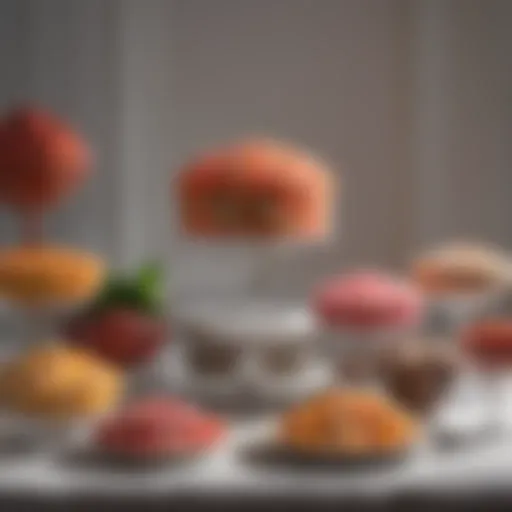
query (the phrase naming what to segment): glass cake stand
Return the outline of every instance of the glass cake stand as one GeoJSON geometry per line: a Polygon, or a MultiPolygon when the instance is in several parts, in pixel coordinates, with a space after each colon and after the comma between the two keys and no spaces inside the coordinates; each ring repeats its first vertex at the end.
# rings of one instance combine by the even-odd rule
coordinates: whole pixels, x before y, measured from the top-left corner
{"type": "Polygon", "coordinates": [[[173,321],[179,340],[173,344],[173,352],[183,363],[181,389],[208,402],[237,408],[241,405],[251,409],[293,402],[325,386],[330,381],[330,373],[319,356],[316,324],[303,301],[276,298],[280,294],[272,287],[275,274],[285,272],[290,260],[303,250],[310,250],[312,245],[281,241],[274,243],[226,243],[216,244],[192,242],[181,265],[191,278],[188,283],[182,282],[172,301],[173,321]]]}

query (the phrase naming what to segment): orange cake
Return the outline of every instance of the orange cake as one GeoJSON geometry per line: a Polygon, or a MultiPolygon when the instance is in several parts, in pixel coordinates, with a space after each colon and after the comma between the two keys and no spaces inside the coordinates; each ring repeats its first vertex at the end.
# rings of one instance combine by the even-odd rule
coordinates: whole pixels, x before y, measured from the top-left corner
{"type": "Polygon", "coordinates": [[[182,227],[186,235],[196,237],[230,237],[316,239],[325,237],[330,232],[332,198],[334,185],[329,171],[323,164],[307,153],[276,142],[263,140],[253,140],[214,151],[199,158],[188,166],[178,178],[178,194],[182,227]]]}
{"type": "Polygon", "coordinates": [[[370,392],[339,389],[330,389],[295,407],[284,415],[281,422],[280,441],[289,448],[301,452],[335,454],[351,454],[358,455],[382,453],[409,447],[414,440],[417,433],[416,423],[400,407],[384,397],[370,392]]]}
{"type": "Polygon", "coordinates": [[[104,275],[104,264],[100,259],[90,254],[66,248],[46,245],[29,245],[0,250],[0,297],[19,302],[23,304],[38,306],[86,301],[96,293],[102,284],[104,275]]]}

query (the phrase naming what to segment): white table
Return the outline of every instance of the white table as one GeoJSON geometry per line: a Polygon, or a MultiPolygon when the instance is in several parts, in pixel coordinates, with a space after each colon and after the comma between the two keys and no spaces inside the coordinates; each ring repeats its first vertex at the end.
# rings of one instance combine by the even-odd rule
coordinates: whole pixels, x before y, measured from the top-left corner
{"type": "Polygon", "coordinates": [[[249,505],[257,498],[292,500],[299,503],[307,500],[330,499],[338,503],[362,498],[376,504],[400,496],[428,495],[440,496],[446,493],[467,499],[512,490],[512,435],[470,448],[460,448],[452,452],[443,452],[422,446],[405,461],[394,467],[352,472],[346,470],[314,471],[286,471],[281,468],[255,466],[241,462],[237,454],[252,439],[264,436],[269,427],[268,420],[246,421],[235,424],[228,439],[216,452],[196,463],[143,472],[115,472],[110,469],[95,469],[65,464],[56,456],[42,455],[16,459],[0,457],[0,510],[10,511],[10,507],[1,507],[6,499],[31,499],[36,502],[71,500],[87,496],[97,499],[122,499],[127,503],[159,500],[170,505],[193,496],[194,504],[210,505],[215,499],[238,499],[249,505]]]}

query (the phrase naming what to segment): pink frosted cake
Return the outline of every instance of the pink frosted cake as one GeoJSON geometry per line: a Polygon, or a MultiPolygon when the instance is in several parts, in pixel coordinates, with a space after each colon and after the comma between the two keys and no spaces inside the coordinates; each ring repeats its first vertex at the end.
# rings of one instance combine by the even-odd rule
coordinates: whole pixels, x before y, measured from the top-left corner
{"type": "Polygon", "coordinates": [[[332,278],[321,286],[315,295],[313,301],[313,306],[318,316],[324,324],[332,327],[357,328],[398,328],[414,325],[419,319],[421,311],[421,297],[418,291],[411,285],[403,281],[375,271],[361,271],[332,278]]]}

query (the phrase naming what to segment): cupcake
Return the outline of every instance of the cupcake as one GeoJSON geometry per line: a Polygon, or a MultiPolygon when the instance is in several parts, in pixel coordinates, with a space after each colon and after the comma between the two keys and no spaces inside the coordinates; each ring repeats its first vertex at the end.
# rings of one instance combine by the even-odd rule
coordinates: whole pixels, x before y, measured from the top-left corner
{"type": "Polygon", "coordinates": [[[212,449],[223,437],[225,430],[223,423],[215,417],[200,411],[193,406],[173,398],[156,396],[143,398],[126,406],[99,425],[94,437],[95,447],[104,454],[130,460],[138,460],[180,458],[200,455],[212,449]]]}
{"type": "Polygon", "coordinates": [[[411,272],[412,279],[426,294],[428,305],[428,329],[435,329],[434,336],[452,336],[470,323],[472,319],[486,311],[503,297],[510,280],[512,267],[509,259],[498,250],[488,246],[464,243],[455,243],[429,252],[413,261],[411,272]]]}
{"type": "Polygon", "coordinates": [[[23,305],[41,307],[79,303],[85,302],[97,293],[102,284],[105,270],[103,262],[94,255],[67,248],[48,245],[30,245],[16,247],[0,250],[0,296],[7,300],[23,305]]]}
{"type": "Polygon", "coordinates": [[[357,456],[375,456],[404,451],[412,446],[419,433],[418,427],[413,419],[398,405],[389,399],[376,393],[331,388],[294,407],[282,416],[279,427],[279,444],[290,451],[312,456],[324,455],[330,457],[357,456]]]}
{"type": "Polygon", "coordinates": [[[512,267],[508,258],[497,250],[482,245],[460,244],[453,244],[427,253],[413,262],[412,271],[412,277],[425,292],[435,295],[458,295],[477,294],[505,286],[510,280],[512,267]]]}
{"type": "Polygon", "coordinates": [[[358,330],[395,328],[413,325],[418,321],[421,303],[420,296],[413,286],[385,274],[371,271],[367,272],[363,271],[345,275],[329,280],[321,286],[314,301],[314,307],[323,323],[335,328],[348,328],[358,330]]]}
{"type": "Polygon", "coordinates": [[[384,342],[399,338],[399,334],[415,327],[421,318],[422,306],[421,296],[415,287],[403,281],[385,274],[374,271],[360,271],[332,278],[320,286],[313,298],[313,307],[319,320],[330,334],[329,351],[333,352],[335,357],[340,356],[342,371],[346,377],[355,376],[359,373],[371,373],[375,371],[375,357],[381,349],[384,342]]]}
{"type": "Polygon", "coordinates": [[[218,149],[202,156],[188,165],[178,178],[177,187],[180,205],[180,215],[183,231],[188,236],[206,238],[294,239],[307,240],[324,238],[330,231],[333,185],[331,175],[327,167],[312,156],[300,150],[276,142],[265,140],[249,140],[236,145],[218,149]]]}

